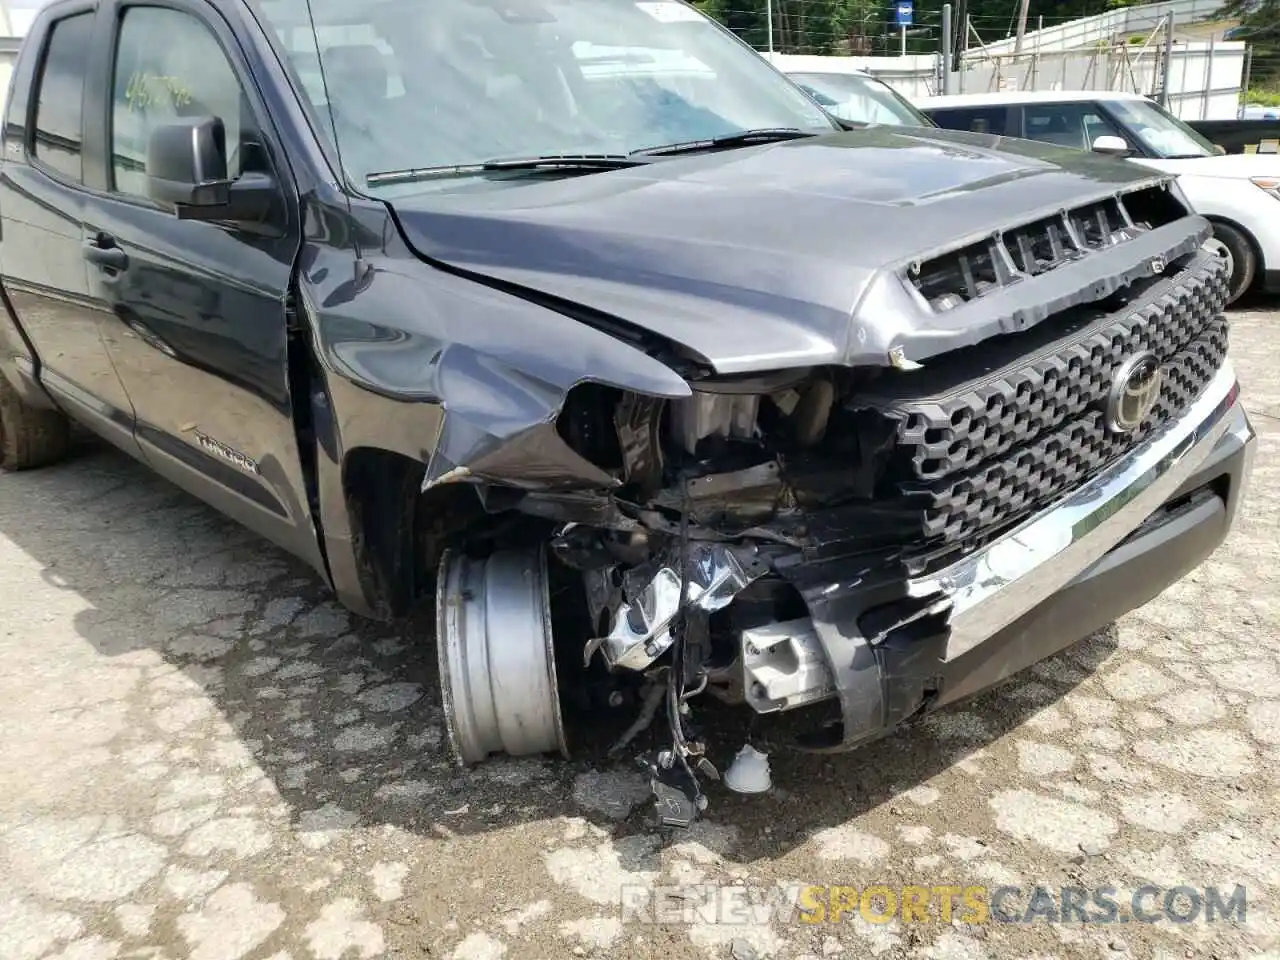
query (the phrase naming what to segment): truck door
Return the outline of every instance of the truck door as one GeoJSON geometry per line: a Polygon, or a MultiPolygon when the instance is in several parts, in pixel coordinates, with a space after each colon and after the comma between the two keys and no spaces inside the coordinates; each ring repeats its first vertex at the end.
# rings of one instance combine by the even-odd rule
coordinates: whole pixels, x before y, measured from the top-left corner
{"type": "Polygon", "coordinates": [[[87,266],[82,251],[84,210],[88,199],[83,170],[93,162],[86,156],[83,128],[86,77],[95,24],[92,4],[64,7],[46,29],[30,36],[16,69],[5,118],[3,175],[0,179],[0,268],[14,311],[37,351],[42,382],[63,406],[80,421],[137,456],[133,434],[133,411],[101,339],[100,316],[90,299],[87,266]]]}
{"type": "Polygon", "coordinates": [[[323,570],[293,418],[293,404],[310,398],[291,396],[287,350],[292,268],[301,245],[300,210],[283,152],[271,131],[243,51],[226,19],[203,0],[150,0],[145,4],[108,0],[103,7],[109,23],[96,116],[110,119],[99,132],[105,142],[99,188],[86,208],[86,240],[95,247],[90,278],[93,294],[113,321],[103,336],[134,404],[138,445],[157,471],[323,570]],[[189,117],[218,116],[225,125],[229,176],[250,172],[271,174],[280,189],[271,213],[255,224],[178,220],[173,209],[148,199],[146,159],[149,136],[157,127],[189,117]]]}

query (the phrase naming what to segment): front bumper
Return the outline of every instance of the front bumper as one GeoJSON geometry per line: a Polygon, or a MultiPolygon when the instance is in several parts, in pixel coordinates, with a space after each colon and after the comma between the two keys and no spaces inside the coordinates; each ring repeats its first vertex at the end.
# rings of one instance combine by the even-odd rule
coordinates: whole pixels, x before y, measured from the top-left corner
{"type": "Polygon", "coordinates": [[[941,571],[907,583],[910,597],[943,597],[949,602],[945,628],[926,635],[905,631],[871,644],[857,625],[867,609],[857,580],[799,583],[839,691],[843,728],[838,739],[823,745],[828,749],[847,749],[890,731],[903,720],[983,690],[1056,653],[1148,601],[1200,563],[1224,540],[1236,517],[1251,468],[1255,436],[1239,400],[1236,376],[1228,361],[1189,410],[1112,467],[1015,530],[941,571]]]}

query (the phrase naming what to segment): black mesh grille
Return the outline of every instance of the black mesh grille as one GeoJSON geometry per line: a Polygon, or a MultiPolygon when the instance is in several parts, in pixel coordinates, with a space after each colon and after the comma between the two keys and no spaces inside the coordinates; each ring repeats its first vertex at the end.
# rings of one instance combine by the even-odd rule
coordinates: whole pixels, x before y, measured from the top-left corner
{"type": "Polygon", "coordinates": [[[964,352],[966,356],[947,358],[926,376],[911,375],[896,380],[899,395],[911,376],[920,377],[914,399],[898,399],[875,405],[898,424],[892,471],[897,486],[933,544],[965,544],[994,527],[1005,527],[1078,485],[1146,438],[1157,426],[1181,414],[1202,391],[1227,356],[1228,328],[1222,313],[1226,298],[1226,273],[1219,260],[1204,253],[1173,276],[1156,282],[1143,296],[1111,314],[1082,315],[1058,331],[1018,334],[964,352]],[[1117,434],[1106,430],[1102,408],[1115,370],[1128,359],[1149,349],[1163,362],[1161,396],[1145,422],[1133,433],[1117,434]],[[978,378],[972,375],[976,363],[985,370],[978,378]]]}

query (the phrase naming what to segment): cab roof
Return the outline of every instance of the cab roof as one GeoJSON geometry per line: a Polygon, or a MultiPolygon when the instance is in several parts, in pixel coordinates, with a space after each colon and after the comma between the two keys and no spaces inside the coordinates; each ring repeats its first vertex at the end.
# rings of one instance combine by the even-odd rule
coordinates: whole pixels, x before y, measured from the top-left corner
{"type": "Polygon", "coordinates": [[[949,95],[920,98],[914,102],[921,108],[971,107],[994,106],[1034,103],[1052,103],[1106,101],[1136,101],[1150,99],[1144,95],[1132,92],[1098,90],[1094,91],[1020,91],[949,95]]]}

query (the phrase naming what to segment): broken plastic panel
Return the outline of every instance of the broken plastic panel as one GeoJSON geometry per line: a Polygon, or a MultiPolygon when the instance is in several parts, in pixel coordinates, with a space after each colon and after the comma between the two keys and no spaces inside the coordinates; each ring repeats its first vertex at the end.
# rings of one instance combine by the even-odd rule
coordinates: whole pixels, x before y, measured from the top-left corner
{"type": "Polygon", "coordinates": [[[752,745],[746,744],[740,750],[724,776],[725,786],[733,792],[744,794],[757,794],[767,792],[772,787],[768,754],[755,749],[752,745]]]}
{"type": "MultiPolygon", "coordinates": [[[[681,576],[677,569],[667,566],[662,568],[636,596],[620,604],[614,616],[612,629],[606,637],[593,639],[587,646],[586,655],[587,660],[600,648],[610,669],[645,670],[672,645],[671,624],[679,612],[681,599],[681,576]]],[[[740,591],[767,571],[767,566],[744,549],[738,549],[746,561],[741,560],[733,548],[722,544],[696,544],[691,547],[687,567],[687,600],[689,607],[709,613],[726,607],[740,591]]]]}

